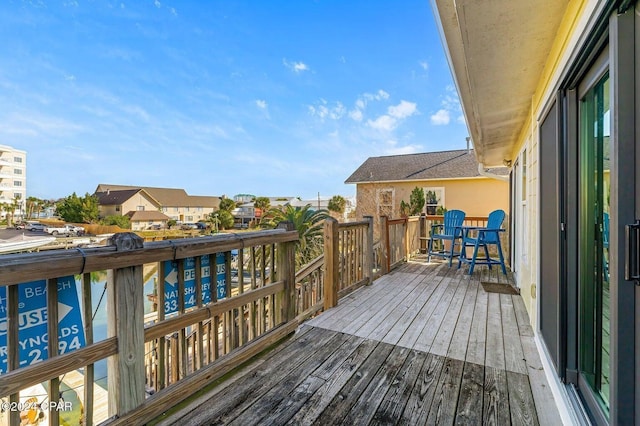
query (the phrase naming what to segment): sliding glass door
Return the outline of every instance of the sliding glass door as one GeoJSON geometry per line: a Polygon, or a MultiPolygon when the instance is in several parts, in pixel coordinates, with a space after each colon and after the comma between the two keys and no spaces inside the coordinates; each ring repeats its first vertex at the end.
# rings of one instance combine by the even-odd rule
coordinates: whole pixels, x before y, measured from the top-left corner
{"type": "Polygon", "coordinates": [[[610,398],[610,322],[609,219],[611,212],[610,197],[611,193],[610,178],[611,173],[610,106],[610,87],[608,68],[604,67],[592,74],[593,78],[584,82],[580,95],[579,110],[579,156],[578,177],[579,181],[578,202],[579,243],[578,326],[578,376],[579,389],[592,410],[599,408],[606,418],[609,414],[610,398]]]}

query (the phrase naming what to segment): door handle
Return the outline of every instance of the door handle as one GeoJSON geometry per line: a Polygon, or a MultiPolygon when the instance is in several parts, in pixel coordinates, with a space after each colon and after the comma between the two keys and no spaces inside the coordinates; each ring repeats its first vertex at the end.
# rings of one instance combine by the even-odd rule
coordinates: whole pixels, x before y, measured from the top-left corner
{"type": "Polygon", "coordinates": [[[639,249],[640,233],[640,220],[636,220],[635,223],[625,225],[626,252],[625,255],[625,280],[630,281],[635,281],[636,285],[640,285],[640,261],[639,257],[640,253],[639,249]]]}

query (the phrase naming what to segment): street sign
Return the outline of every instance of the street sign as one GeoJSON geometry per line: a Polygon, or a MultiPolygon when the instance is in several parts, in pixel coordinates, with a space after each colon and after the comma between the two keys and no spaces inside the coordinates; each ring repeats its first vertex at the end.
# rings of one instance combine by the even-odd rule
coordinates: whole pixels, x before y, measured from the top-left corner
{"type": "MultiPolygon", "coordinates": [[[[165,299],[164,306],[166,316],[178,312],[178,273],[177,262],[173,261],[165,261],[163,264],[165,279],[165,285],[164,289],[165,299]]],[[[187,309],[196,306],[195,257],[184,258],[184,307],[187,309]]],[[[211,268],[209,255],[200,256],[201,262],[201,288],[203,305],[211,302],[211,268]]],[[[226,286],[225,261],[223,253],[217,253],[215,268],[217,300],[226,298],[226,286]]]]}
{"type": "MultiPolygon", "coordinates": [[[[20,367],[34,364],[48,358],[48,341],[47,320],[48,316],[47,303],[47,289],[46,280],[40,280],[18,285],[18,302],[19,330],[18,337],[20,349],[19,351],[20,367]]],[[[58,296],[58,344],[59,354],[63,354],[85,346],[85,337],[76,284],[73,276],[57,278],[58,296]]],[[[7,372],[7,299],[6,295],[7,287],[3,285],[0,289],[0,374],[7,372]]]]}

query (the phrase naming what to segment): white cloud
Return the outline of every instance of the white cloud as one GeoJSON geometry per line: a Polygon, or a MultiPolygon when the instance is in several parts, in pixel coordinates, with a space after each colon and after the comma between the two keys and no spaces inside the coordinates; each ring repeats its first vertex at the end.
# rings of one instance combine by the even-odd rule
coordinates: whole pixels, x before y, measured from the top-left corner
{"type": "Polygon", "coordinates": [[[417,108],[416,107],[416,103],[410,102],[403,100],[399,104],[395,106],[389,106],[388,111],[389,115],[396,118],[401,119],[408,117],[412,115],[416,112],[417,108]]]}
{"type": "Polygon", "coordinates": [[[154,4],[157,8],[161,8],[161,6],[162,6],[160,1],[159,0],[155,0],[154,3],[154,4]]]}
{"type": "Polygon", "coordinates": [[[346,109],[340,101],[336,101],[334,105],[330,105],[325,99],[321,99],[318,105],[312,105],[308,106],[308,110],[310,115],[318,117],[323,120],[326,118],[329,118],[333,120],[338,120],[342,118],[346,113],[346,109]]]}
{"type": "Polygon", "coordinates": [[[449,124],[450,120],[450,112],[444,109],[440,109],[434,114],[430,117],[432,125],[445,125],[449,124]]]}
{"type": "Polygon", "coordinates": [[[65,78],[66,81],[75,81],[76,79],[77,78],[73,75],[66,75],[65,78]]]}
{"type": "Polygon", "coordinates": [[[359,122],[362,121],[363,117],[363,114],[361,110],[359,109],[355,109],[349,112],[350,119],[351,118],[355,121],[359,122]]]}
{"type": "Polygon", "coordinates": [[[387,114],[379,116],[376,120],[368,120],[367,124],[374,129],[386,131],[392,131],[397,127],[400,121],[415,114],[417,111],[417,107],[416,103],[406,101],[402,100],[398,105],[392,105],[387,108],[387,114]]]}
{"type": "Polygon", "coordinates": [[[257,107],[264,110],[265,109],[268,107],[267,102],[264,100],[260,100],[260,99],[255,101],[257,107]]]}
{"type": "Polygon", "coordinates": [[[392,131],[396,127],[397,123],[397,119],[393,117],[387,115],[383,115],[374,120],[367,120],[367,124],[371,127],[378,130],[388,131],[392,131]]]}
{"type": "Polygon", "coordinates": [[[466,124],[466,120],[464,116],[464,114],[463,116],[462,114],[457,117],[456,121],[461,124],[466,124]]]}
{"type": "Polygon", "coordinates": [[[423,70],[428,71],[429,66],[427,62],[425,61],[420,61],[419,64],[423,69],[423,70]]]}
{"type": "Polygon", "coordinates": [[[391,147],[383,151],[385,155],[403,155],[416,153],[425,151],[421,145],[415,145],[397,146],[397,141],[388,141],[391,147]]]}
{"type": "Polygon", "coordinates": [[[170,10],[171,14],[174,14],[172,15],[177,16],[177,12],[175,8],[171,7],[170,10]]]}
{"type": "Polygon", "coordinates": [[[297,73],[299,73],[303,71],[308,71],[309,69],[308,65],[302,62],[290,62],[285,59],[283,59],[283,64],[288,68],[297,73]]]}

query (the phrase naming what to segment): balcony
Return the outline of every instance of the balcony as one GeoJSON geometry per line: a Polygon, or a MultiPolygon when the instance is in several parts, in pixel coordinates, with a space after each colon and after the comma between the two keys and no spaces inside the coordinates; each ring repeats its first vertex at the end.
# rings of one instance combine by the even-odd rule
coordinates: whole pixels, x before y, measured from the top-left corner
{"type": "Polygon", "coordinates": [[[502,278],[485,270],[470,277],[462,271],[442,264],[427,264],[420,259],[406,264],[342,299],[338,305],[305,323],[288,342],[256,360],[232,379],[180,410],[166,417],[160,424],[409,424],[560,424],[560,418],[547,384],[526,312],[520,296],[485,292],[479,281],[502,278]]]}
{"type": "MultiPolygon", "coordinates": [[[[419,251],[420,220],[404,219],[388,222],[382,242],[373,244],[372,220],[343,224],[328,220],[325,225],[325,254],[296,272],[292,266],[297,233],[286,229],[147,243],[130,234],[117,234],[109,247],[1,256],[0,266],[6,298],[7,371],[0,375],[0,393],[6,401],[18,403],[38,395],[27,389],[45,383],[47,401],[70,401],[72,390],[82,408],[74,407],[84,424],[194,424],[223,423],[251,424],[422,423],[558,424],[561,420],[545,377],[521,296],[484,292],[482,281],[504,281],[506,277],[478,268],[472,276],[441,263],[427,263],[419,251]],[[47,343],[52,357],[22,367],[20,349],[23,337],[19,322],[20,284],[45,279],[48,328],[52,337],[47,343]],[[80,288],[79,308],[84,312],[85,344],[65,349],[65,333],[55,319],[68,314],[60,306],[61,277],[75,276],[80,288]],[[108,302],[108,335],[99,339],[95,333],[95,312],[90,289],[96,271],[108,271],[103,294],[108,302]],[[144,284],[155,264],[158,273],[156,305],[165,308],[143,315],[144,284]],[[108,387],[95,384],[96,364],[107,359],[108,387]],[[193,297],[172,297],[172,292],[193,297]]],[[[52,424],[65,421],[63,411],[45,419],[52,424]]],[[[9,412],[10,424],[20,424],[20,413],[9,412]]]]}

